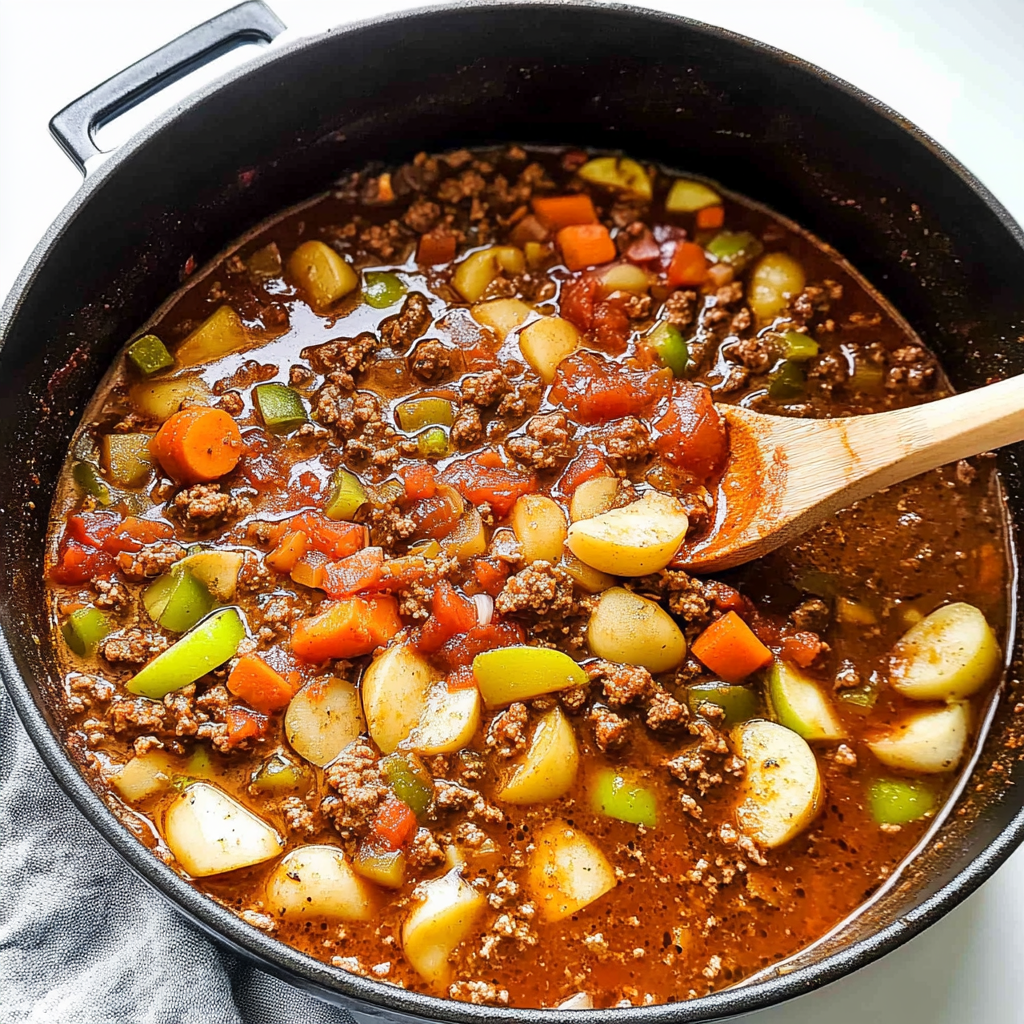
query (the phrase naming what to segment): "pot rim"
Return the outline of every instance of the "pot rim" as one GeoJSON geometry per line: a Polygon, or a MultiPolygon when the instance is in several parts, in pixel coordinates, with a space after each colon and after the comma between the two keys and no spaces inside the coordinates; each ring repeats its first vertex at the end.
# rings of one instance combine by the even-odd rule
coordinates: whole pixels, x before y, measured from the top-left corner
{"type": "MultiPolygon", "coordinates": [[[[95,793],[51,729],[16,666],[5,637],[0,632],[0,674],[20,720],[49,771],[80,812],[134,872],[210,936],[286,982],[298,980],[328,1002],[344,1005],[343,996],[362,1004],[366,1010],[389,1010],[426,1020],[470,1024],[486,1021],[544,1024],[563,1019],[556,1010],[480,1006],[426,995],[355,975],[318,960],[258,930],[199,892],[136,840],[95,793]]],[[[429,21],[438,15],[479,14],[493,8],[576,8],[582,17],[591,11],[684,28],[692,33],[741,46],[762,59],[794,66],[847,95],[902,129],[953,172],[980,198],[1023,250],[1024,232],[1007,210],[972,172],[914,123],[863,90],[808,61],[741,34],[683,16],[625,4],[575,0],[458,0],[387,13],[272,46],[195,92],[152,121],[119,148],[104,155],[102,163],[90,173],[34,249],[0,309],[0,348],[36,275],[74,217],[118,166],[174,121],[241,77],[327,39],[401,22],[429,21]]],[[[1024,842],[1024,803],[1010,824],[949,883],[885,928],[807,966],[760,981],[741,983],[697,999],[642,1007],[573,1011],[573,1020],[585,1024],[677,1024],[723,1019],[768,1007],[824,986],[869,964],[902,945],[965,900],[1024,842]]]]}

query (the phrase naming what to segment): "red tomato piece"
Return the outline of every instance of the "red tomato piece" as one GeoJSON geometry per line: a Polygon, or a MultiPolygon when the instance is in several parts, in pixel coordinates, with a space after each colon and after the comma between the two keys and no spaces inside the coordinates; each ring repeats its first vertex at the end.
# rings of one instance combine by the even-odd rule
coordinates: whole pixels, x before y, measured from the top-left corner
{"type": "Polygon", "coordinates": [[[125,551],[133,553],[139,551],[143,546],[173,537],[173,528],[167,523],[144,519],[129,515],[103,540],[102,548],[109,553],[116,554],[125,551]]]}
{"type": "Polygon", "coordinates": [[[468,665],[457,668],[445,678],[446,689],[450,692],[456,692],[460,690],[476,688],[477,684],[472,668],[468,665]]]}
{"type": "Polygon", "coordinates": [[[467,632],[477,625],[477,613],[475,603],[456,591],[446,579],[435,585],[431,608],[431,616],[423,626],[416,646],[424,653],[434,653],[453,637],[467,632]]]}
{"type": "Polygon", "coordinates": [[[560,313],[563,318],[569,321],[582,331],[590,330],[593,320],[595,297],[598,290],[598,283],[595,278],[588,276],[574,276],[563,284],[560,297],[560,313]]]}
{"type": "Polygon", "coordinates": [[[255,711],[233,705],[226,710],[225,721],[227,727],[226,738],[229,747],[234,748],[247,740],[261,737],[267,725],[267,718],[255,711]]]}
{"type": "Polygon", "coordinates": [[[578,352],[564,360],[559,366],[550,393],[551,401],[566,407],[577,421],[586,424],[598,423],[628,415],[640,415],[648,411],[655,403],[669,394],[672,377],[671,371],[666,369],[650,371],[612,362],[590,352],[578,352]]]}
{"type": "Polygon", "coordinates": [[[436,492],[436,474],[432,466],[424,463],[415,463],[403,467],[399,472],[403,479],[405,484],[406,497],[412,500],[433,497],[436,492]]]}
{"type": "Polygon", "coordinates": [[[414,813],[408,805],[396,797],[389,797],[378,809],[372,822],[369,843],[378,850],[396,851],[400,849],[412,838],[418,827],[417,821],[414,813]]]}
{"type": "Polygon", "coordinates": [[[472,565],[475,578],[482,591],[495,598],[501,590],[509,574],[509,568],[506,563],[491,559],[479,558],[473,561],[472,565]]]}
{"type": "Polygon", "coordinates": [[[58,584],[73,585],[87,582],[99,576],[116,570],[116,564],[112,556],[101,550],[65,536],[59,548],[57,561],[50,572],[51,579],[58,584]]]}
{"type": "Polygon", "coordinates": [[[290,531],[300,531],[306,534],[309,549],[323,552],[333,559],[342,559],[364,548],[367,539],[366,528],[360,524],[331,520],[319,512],[309,511],[293,517],[289,521],[288,526],[290,531]]]}
{"type": "Polygon", "coordinates": [[[65,535],[81,544],[100,549],[109,535],[114,532],[121,523],[121,516],[113,512],[98,511],[74,514],[68,517],[65,535]]]}
{"type": "Polygon", "coordinates": [[[449,464],[442,473],[442,480],[456,489],[466,500],[475,505],[489,503],[497,516],[502,517],[508,514],[518,497],[538,491],[538,484],[534,474],[508,468],[501,464],[500,456],[492,452],[455,461],[449,464]]]}
{"type": "Polygon", "coordinates": [[[684,381],[676,381],[666,412],[653,424],[657,435],[655,445],[662,457],[671,464],[686,470],[705,481],[723,467],[728,453],[728,446],[725,423],[715,407],[709,389],[684,381]]]}
{"type": "Polygon", "coordinates": [[[780,652],[782,659],[793,663],[802,668],[807,668],[816,660],[823,648],[822,640],[814,633],[807,631],[799,631],[783,637],[780,652]]]}
{"type": "Polygon", "coordinates": [[[599,449],[591,445],[585,445],[566,467],[559,482],[559,488],[564,495],[571,495],[585,481],[607,473],[608,469],[604,455],[599,449]]]}
{"type": "Polygon", "coordinates": [[[464,635],[458,636],[446,643],[438,653],[441,660],[451,670],[463,665],[470,665],[477,654],[499,648],[523,644],[525,640],[524,632],[519,625],[511,622],[499,622],[483,626],[476,625],[464,635]]]}
{"type": "Polygon", "coordinates": [[[595,305],[592,323],[592,336],[595,346],[611,354],[620,354],[626,351],[630,334],[632,330],[629,319],[624,309],[624,300],[605,300],[595,305]]]}

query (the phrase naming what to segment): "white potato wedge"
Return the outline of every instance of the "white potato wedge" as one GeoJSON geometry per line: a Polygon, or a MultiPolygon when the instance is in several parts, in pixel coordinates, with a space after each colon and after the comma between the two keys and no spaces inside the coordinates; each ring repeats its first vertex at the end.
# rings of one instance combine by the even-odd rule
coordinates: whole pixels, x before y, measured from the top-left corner
{"type": "Polygon", "coordinates": [[[680,629],[670,615],[655,602],[619,587],[613,587],[602,593],[589,619],[587,634],[588,646],[595,656],[623,664],[640,665],[655,674],[668,671],[682,663],[687,651],[686,641],[680,629]]]}
{"type": "Polygon", "coordinates": [[[421,883],[415,891],[421,899],[413,908],[403,925],[401,939],[403,952],[410,963],[425,981],[440,987],[447,984],[452,974],[451,959],[457,947],[467,938],[487,905],[484,894],[463,880],[459,868],[454,868],[444,876],[421,883]]]}
{"type": "Polygon", "coordinates": [[[595,568],[618,576],[642,576],[665,568],[673,558],[686,535],[688,519],[681,503],[675,498],[657,491],[650,491],[637,501],[573,523],[568,530],[567,545],[578,558],[595,568]]]}
{"type": "Polygon", "coordinates": [[[779,723],[808,741],[836,741],[846,738],[847,733],[832,704],[815,681],[790,664],[777,661],[771,669],[768,678],[768,694],[771,706],[779,723]]]}
{"type": "Polygon", "coordinates": [[[159,750],[153,750],[133,757],[110,777],[111,782],[125,800],[132,803],[137,803],[170,789],[176,775],[181,774],[181,770],[177,768],[169,755],[159,750]]]}
{"type": "Polygon", "coordinates": [[[805,284],[805,274],[801,263],[789,254],[781,252],[773,252],[762,256],[753,269],[746,299],[752,311],[762,321],[769,320],[781,313],[791,300],[801,293],[805,284]]]}
{"type": "Polygon", "coordinates": [[[288,742],[299,755],[316,765],[325,766],[334,760],[344,748],[360,736],[366,728],[357,691],[351,682],[331,677],[312,681],[301,689],[291,700],[286,711],[284,725],[288,742]]]}
{"type": "Polygon", "coordinates": [[[215,360],[250,346],[255,339],[245,326],[237,312],[229,306],[222,305],[180,343],[176,348],[174,354],[179,366],[188,367],[215,360]]]}
{"type": "Polygon", "coordinates": [[[982,612],[973,605],[960,602],[947,605],[931,613],[908,630],[894,648],[890,663],[890,684],[905,697],[922,700],[962,700],[976,693],[996,674],[1001,662],[1001,650],[993,632],[982,612]]]}
{"type": "Polygon", "coordinates": [[[239,552],[223,550],[209,550],[195,553],[177,563],[178,567],[188,569],[192,576],[206,586],[212,596],[219,601],[228,602],[235,597],[238,576],[244,561],[244,556],[239,552]]]}
{"type": "Polygon", "coordinates": [[[549,316],[538,320],[523,328],[519,335],[519,345],[523,356],[546,384],[550,384],[554,378],[558,365],[577,349],[579,342],[579,332],[573,324],[561,317],[549,316]]]}
{"type": "Polygon", "coordinates": [[[406,739],[399,743],[401,747],[423,755],[433,755],[457,751],[469,745],[480,723],[481,701],[479,691],[474,685],[450,692],[442,681],[432,686],[417,724],[406,739]]]}
{"type": "Polygon", "coordinates": [[[276,865],[267,882],[266,893],[268,909],[287,918],[317,917],[355,921],[367,920],[374,914],[373,888],[354,872],[341,849],[326,845],[309,845],[291,851],[276,865]]]}
{"type": "Polygon", "coordinates": [[[603,853],[589,837],[563,820],[555,820],[535,836],[535,846],[528,864],[527,884],[542,919],[547,922],[555,922],[575,914],[614,888],[617,883],[614,871],[603,853]]]}
{"type": "Polygon", "coordinates": [[[385,753],[392,753],[417,725],[426,706],[428,692],[439,675],[427,660],[407,645],[396,645],[385,650],[366,669],[360,685],[364,713],[370,734],[377,746],[385,753]]]}
{"type": "Polygon", "coordinates": [[[623,262],[614,264],[600,274],[601,287],[604,294],[609,295],[616,291],[622,291],[634,294],[645,294],[650,290],[652,279],[648,272],[635,264],[623,262]]]}
{"type": "Polygon", "coordinates": [[[569,791],[575,781],[579,764],[579,751],[572,725],[560,708],[556,706],[542,716],[533,733],[528,750],[512,769],[504,785],[497,794],[497,799],[514,804],[528,804],[545,802],[557,799],[569,791]]]}
{"type": "Polygon", "coordinates": [[[570,517],[573,522],[590,518],[602,514],[611,508],[619,489],[619,482],[617,477],[610,475],[601,475],[586,480],[577,487],[570,502],[570,517]]]}
{"type": "Polygon", "coordinates": [[[213,400],[212,391],[202,378],[186,376],[172,379],[163,379],[139,382],[130,388],[129,397],[132,404],[136,409],[148,418],[161,423],[178,411],[183,403],[191,405],[211,405],[213,400]]]}
{"type": "Polygon", "coordinates": [[[310,240],[301,244],[292,254],[288,261],[288,273],[302,289],[311,306],[316,310],[324,310],[358,287],[359,277],[350,265],[331,247],[319,240],[310,240]]]}
{"type": "Polygon", "coordinates": [[[561,557],[567,532],[567,525],[564,511],[553,499],[545,495],[531,494],[518,497],[511,514],[511,526],[522,548],[524,557],[527,563],[543,560],[555,563],[561,557]]]}
{"type": "Polygon", "coordinates": [[[708,186],[701,182],[689,179],[676,179],[670,188],[665,204],[666,211],[672,213],[692,213],[710,206],[716,206],[722,204],[722,199],[720,195],[708,186]]]}
{"type": "Polygon", "coordinates": [[[738,825],[744,833],[769,849],[781,846],[803,831],[814,819],[823,803],[824,791],[815,755],[804,739],[783,725],[763,720],[751,720],[736,727],[733,736],[738,754],[747,761],[742,797],[736,812],[738,825]]]}
{"type": "Polygon", "coordinates": [[[559,564],[581,589],[588,593],[595,594],[606,590],[615,585],[616,581],[615,577],[594,568],[579,560],[571,551],[565,550],[559,564]]]}
{"type": "Polygon", "coordinates": [[[163,832],[166,843],[183,869],[193,877],[204,877],[258,864],[280,854],[286,844],[276,830],[218,787],[206,782],[196,782],[186,788],[169,807],[165,814],[163,832]]]}
{"type": "Polygon", "coordinates": [[[452,277],[452,285],[467,302],[477,303],[493,280],[503,271],[512,277],[524,272],[525,266],[525,258],[521,250],[512,246],[492,246],[470,254],[459,262],[452,277]]]}
{"type": "Polygon", "coordinates": [[[907,717],[883,736],[867,744],[874,756],[885,765],[915,773],[936,774],[953,770],[960,763],[966,748],[969,733],[970,713],[968,703],[952,703],[945,707],[921,711],[907,717]]]}
{"type": "Polygon", "coordinates": [[[639,163],[631,159],[623,157],[606,156],[592,159],[583,164],[577,172],[584,180],[616,190],[625,192],[644,200],[649,200],[652,195],[652,185],[650,175],[639,163]]]}
{"type": "Polygon", "coordinates": [[[469,310],[477,322],[493,330],[499,341],[504,342],[509,334],[524,323],[533,313],[533,309],[527,303],[515,298],[504,298],[476,304],[469,310]]]}

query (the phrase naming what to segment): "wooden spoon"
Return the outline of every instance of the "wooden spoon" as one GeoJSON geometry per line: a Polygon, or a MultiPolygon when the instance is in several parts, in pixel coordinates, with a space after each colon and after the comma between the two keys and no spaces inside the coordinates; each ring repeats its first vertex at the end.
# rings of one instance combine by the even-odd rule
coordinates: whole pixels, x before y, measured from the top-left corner
{"type": "Polygon", "coordinates": [[[699,572],[725,569],[762,556],[863,497],[937,467],[1024,439],[1024,374],[1000,382],[934,402],[877,414],[831,419],[805,419],[759,414],[738,406],[719,406],[729,424],[730,457],[716,499],[716,523],[706,536],[683,546],[671,564],[699,572]]]}

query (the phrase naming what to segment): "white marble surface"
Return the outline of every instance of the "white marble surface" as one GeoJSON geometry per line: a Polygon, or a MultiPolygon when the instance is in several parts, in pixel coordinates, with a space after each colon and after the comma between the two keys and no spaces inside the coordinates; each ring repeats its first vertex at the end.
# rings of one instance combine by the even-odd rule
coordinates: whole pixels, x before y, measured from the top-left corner
{"type": "MultiPolygon", "coordinates": [[[[785,48],[826,68],[881,98],[933,135],[978,175],[1021,222],[1024,217],[1024,0],[932,0],[916,3],[893,0],[774,0],[732,0],[719,11],[705,0],[666,0],[647,5],[710,21],[785,48]]],[[[177,0],[173,3],[140,3],[136,0],[39,0],[29,4],[0,0],[0,294],[7,293],[38,238],[78,187],[78,174],[48,136],[47,119],[71,99],[186,29],[226,7],[230,0],[177,0]]],[[[750,1024],[863,1024],[864,1020],[888,1024],[1020,1024],[1024,1019],[1019,983],[1019,941],[1024,929],[1024,851],[1020,851],[976,894],[936,926],[880,962],[828,988],[745,1019],[750,1024]]],[[[349,19],[414,5],[400,0],[363,0],[359,5],[321,0],[269,0],[292,34],[308,34],[349,19]]],[[[103,142],[113,145],[145,121],[148,112],[135,112],[104,129],[103,142]]],[[[185,82],[149,101],[150,114],[189,91],[185,82]]],[[[224,61],[245,59],[244,50],[224,61]]]]}

